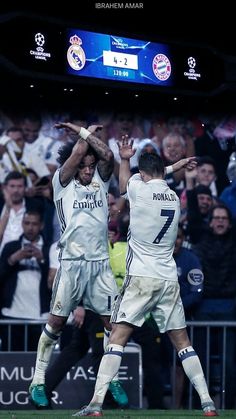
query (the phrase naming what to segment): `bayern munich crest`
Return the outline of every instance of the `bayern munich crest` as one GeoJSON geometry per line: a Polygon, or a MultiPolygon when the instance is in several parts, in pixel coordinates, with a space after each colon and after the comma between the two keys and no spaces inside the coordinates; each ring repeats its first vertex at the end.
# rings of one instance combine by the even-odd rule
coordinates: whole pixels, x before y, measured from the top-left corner
{"type": "Polygon", "coordinates": [[[154,58],[153,60],[152,67],[154,74],[160,81],[164,81],[168,79],[170,77],[171,73],[171,65],[170,61],[166,55],[162,54],[157,54],[154,58]]]}
{"type": "Polygon", "coordinates": [[[84,67],[86,60],[85,54],[83,49],[80,45],[82,44],[82,40],[76,35],[73,35],[70,39],[71,46],[68,48],[67,55],[67,59],[69,64],[71,68],[78,71],[80,70],[84,67]]]}

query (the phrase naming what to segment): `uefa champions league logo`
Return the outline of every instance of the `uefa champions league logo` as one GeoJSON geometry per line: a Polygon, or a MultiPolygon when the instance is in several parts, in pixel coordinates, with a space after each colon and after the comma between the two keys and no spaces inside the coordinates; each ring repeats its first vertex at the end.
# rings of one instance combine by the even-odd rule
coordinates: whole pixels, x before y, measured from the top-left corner
{"type": "Polygon", "coordinates": [[[43,46],[45,42],[45,38],[43,34],[39,33],[36,33],[35,36],[35,41],[38,46],[41,47],[43,46]]]}
{"type": "Polygon", "coordinates": [[[36,32],[38,33],[35,33],[34,38],[35,43],[37,46],[35,50],[34,49],[30,50],[30,55],[34,56],[35,59],[39,60],[48,61],[49,58],[51,58],[51,53],[45,51],[43,47],[44,46],[46,42],[46,38],[45,35],[40,32],[36,32]]]}
{"type": "Polygon", "coordinates": [[[189,56],[187,59],[188,71],[186,71],[184,72],[184,76],[187,77],[188,80],[199,80],[201,77],[201,73],[200,73],[196,71],[197,67],[199,67],[199,63],[197,61],[193,56],[189,56]]]}
{"type": "Polygon", "coordinates": [[[189,57],[188,59],[188,63],[189,67],[193,69],[193,67],[194,69],[196,65],[196,61],[194,57],[189,57]]]}

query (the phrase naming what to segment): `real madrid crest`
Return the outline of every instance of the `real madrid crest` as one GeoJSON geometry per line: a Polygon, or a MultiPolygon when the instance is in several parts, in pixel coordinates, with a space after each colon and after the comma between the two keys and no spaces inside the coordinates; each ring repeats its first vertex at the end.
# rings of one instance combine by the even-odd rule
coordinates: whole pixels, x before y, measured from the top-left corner
{"type": "Polygon", "coordinates": [[[82,69],[86,63],[86,59],[85,54],[83,49],[80,45],[82,44],[82,40],[76,35],[73,35],[70,39],[71,46],[68,48],[67,55],[67,60],[71,68],[78,71],[82,69]]]}
{"type": "Polygon", "coordinates": [[[92,183],[91,181],[91,185],[95,191],[98,191],[100,188],[100,186],[98,182],[93,181],[92,183]]]}

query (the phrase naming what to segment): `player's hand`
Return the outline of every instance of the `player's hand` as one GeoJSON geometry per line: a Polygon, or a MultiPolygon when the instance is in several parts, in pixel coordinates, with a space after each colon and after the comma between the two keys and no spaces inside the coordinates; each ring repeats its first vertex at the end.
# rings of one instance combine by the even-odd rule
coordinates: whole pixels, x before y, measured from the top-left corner
{"type": "Polygon", "coordinates": [[[33,257],[33,254],[32,247],[31,243],[26,243],[23,248],[18,251],[15,255],[15,259],[19,261],[23,259],[29,259],[33,257]]]}
{"type": "Polygon", "coordinates": [[[103,125],[99,125],[93,124],[95,125],[91,125],[86,129],[92,133],[95,133],[97,130],[101,130],[103,127],[103,125]]]}
{"type": "Polygon", "coordinates": [[[54,128],[60,129],[63,128],[68,129],[75,133],[79,134],[80,132],[81,127],[75,124],[68,122],[59,122],[55,124],[54,123],[54,128]]]}
{"type": "Polygon", "coordinates": [[[73,312],[74,319],[73,322],[76,327],[81,328],[84,322],[85,314],[85,310],[82,306],[78,306],[73,312]]]}
{"type": "Polygon", "coordinates": [[[133,139],[128,136],[129,135],[124,135],[123,137],[122,135],[121,141],[117,141],[118,149],[119,147],[119,152],[121,159],[126,160],[130,160],[131,157],[135,154],[135,150],[132,148],[133,144],[133,139]]]}
{"type": "Polygon", "coordinates": [[[41,250],[36,247],[37,246],[32,245],[31,248],[32,253],[32,257],[35,257],[39,263],[42,259],[43,261],[43,254],[41,250]]]}
{"type": "Polygon", "coordinates": [[[185,162],[184,167],[188,170],[192,170],[196,168],[197,164],[197,157],[195,156],[191,157],[189,157],[185,159],[182,160],[186,160],[186,164],[185,162]]]}
{"type": "Polygon", "coordinates": [[[173,170],[174,172],[184,168],[188,170],[190,170],[194,169],[197,165],[197,160],[196,156],[192,156],[194,157],[190,157],[184,158],[173,164],[173,170]]]}

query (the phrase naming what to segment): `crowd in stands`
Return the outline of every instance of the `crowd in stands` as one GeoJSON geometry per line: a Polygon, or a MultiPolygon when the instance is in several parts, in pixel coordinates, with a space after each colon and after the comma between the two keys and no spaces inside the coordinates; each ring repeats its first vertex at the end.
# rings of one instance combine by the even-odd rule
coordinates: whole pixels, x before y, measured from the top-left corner
{"type": "MultiPolygon", "coordinates": [[[[129,209],[119,194],[118,177],[120,160],[117,143],[124,134],[133,138],[133,146],[136,151],[131,160],[131,171],[136,174],[139,155],[144,151],[157,153],[162,156],[167,167],[184,157],[197,156],[198,162],[196,169],[190,171],[184,169],[166,176],[167,183],[179,196],[181,204],[181,219],[174,257],[177,265],[182,297],[187,320],[217,320],[236,321],[236,234],[235,230],[236,212],[236,126],[234,118],[222,115],[193,118],[172,115],[154,114],[150,118],[143,118],[126,111],[118,111],[86,116],[80,112],[71,114],[66,112],[59,115],[29,112],[15,116],[0,113],[0,319],[43,320],[47,318],[54,274],[56,245],[60,235],[59,226],[52,197],[52,177],[58,167],[57,154],[62,144],[77,139],[66,129],[54,130],[54,123],[61,121],[70,121],[87,128],[93,121],[102,126],[98,134],[114,153],[115,167],[110,186],[110,206],[109,239],[111,247],[111,260],[117,264],[114,269],[117,281],[121,283],[123,278],[126,234],[129,222],[129,209]],[[114,252],[117,248],[117,254],[122,255],[118,260],[114,252]]],[[[227,336],[226,359],[226,408],[234,408],[236,396],[235,329],[230,329],[227,336]]],[[[146,386],[150,408],[163,407],[161,384],[157,387],[160,394],[156,397],[152,392],[156,385],[157,375],[150,368],[150,347],[146,354],[143,342],[143,363],[146,368],[146,386]]],[[[194,345],[205,368],[205,355],[206,330],[199,328],[196,334],[194,345]]],[[[159,375],[160,361],[154,353],[155,345],[159,347],[156,354],[161,352],[159,345],[162,339],[156,329],[145,335],[153,341],[153,356],[151,360],[159,375]]],[[[10,350],[24,350],[22,328],[18,324],[13,330],[10,350]]],[[[41,330],[37,325],[30,329],[28,350],[36,350],[41,330]]],[[[0,326],[1,351],[9,350],[7,326],[0,326]]],[[[216,329],[212,333],[212,348],[222,354],[220,331],[216,329]]],[[[180,386],[176,406],[181,407],[183,402],[182,393],[184,389],[180,386]]],[[[179,384],[183,379],[180,365],[177,369],[179,384]]],[[[163,348],[168,346],[163,338],[163,348]]],[[[167,362],[171,365],[171,354],[167,362]]]]}

